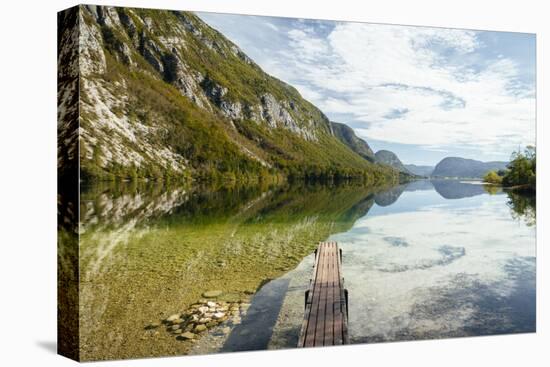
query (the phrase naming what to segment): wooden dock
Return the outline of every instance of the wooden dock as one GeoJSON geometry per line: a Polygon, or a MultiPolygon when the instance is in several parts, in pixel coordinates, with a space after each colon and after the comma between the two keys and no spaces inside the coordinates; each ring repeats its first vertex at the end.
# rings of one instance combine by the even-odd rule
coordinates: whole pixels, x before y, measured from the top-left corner
{"type": "Polygon", "coordinates": [[[305,296],[305,311],[298,347],[309,347],[348,344],[348,312],[347,291],[344,287],[344,280],[342,276],[341,253],[336,242],[321,242],[316,251],[313,277],[310,281],[310,285],[305,296]]]}

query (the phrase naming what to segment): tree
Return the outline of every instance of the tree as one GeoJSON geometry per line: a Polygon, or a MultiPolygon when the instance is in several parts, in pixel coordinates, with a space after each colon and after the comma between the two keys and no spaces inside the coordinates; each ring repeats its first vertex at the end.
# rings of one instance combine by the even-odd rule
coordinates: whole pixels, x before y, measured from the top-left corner
{"type": "Polygon", "coordinates": [[[528,189],[535,190],[536,188],[536,152],[535,147],[529,146],[522,152],[520,151],[512,153],[511,162],[507,165],[508,169],[502,179],[502,184],[509,187],[516,186],[521,186],[528,189]]]}
{"type": "Polygon", "coordinates": [[[498,173],[494,171],[490,171],[485,175],[483,179],[484,181],[485,182],[493,184],[501,184],[503,179],[498,173]]]}

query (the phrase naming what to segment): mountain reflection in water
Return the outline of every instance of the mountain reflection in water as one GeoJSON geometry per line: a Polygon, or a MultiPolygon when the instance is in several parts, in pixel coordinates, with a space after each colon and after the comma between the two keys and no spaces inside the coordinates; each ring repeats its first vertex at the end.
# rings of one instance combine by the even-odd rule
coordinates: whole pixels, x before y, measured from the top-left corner
{"type": "MultiPolygon", "coordinates": [[[[351,342],[356,343],[531,332],[535,332],[535,215],[534,198],[493,187],[489,188],[479,182],[463,182],[452,180],[424,180],[398,186],[374,195],[375,205],[348,230],[333,234],[327,239],[338,242],[343,251],[343,271],[349,295],[349,326],[351,342]]],[[[270,311],[278,315],[278,321],[268,327],[274,331],[269,337],[268,348],[292,347],[297,340],[303,309],[303,293],[311,276],[312,257],[310,255],[294,270],[274,282],[286,280],[288,290],[278,296],[283,299],[282,306],[270,311]]],[[[245,340],[236,350],[247,350],[245,340]]],[[[261,301],[262,293],[256,296],[261,301]]]]}
{"type": "Polygon", "coordinates": [[[82,356],[87,359],[100,359],[222,351],[295,347],[303,315],[304,292],[311,276],[312,254],[317,242],[329,239],[339,242],[344,254],[344,277],[350,293],[350,335],[353,343],[533,331],[535,327],[535,199],[493,187],[448,180],[424,180],[389,188],[368,188],[351,185],[318,185],[221,189],[123,185],[115,187],[85,186],[81,192],[80,223],[80,296],[82,356]],[[236,300],[251,299],[250,313],[214,346],[204,337],[195,344],[183,343],[168,335],[145,334],[144,327],[197,301],[204,291],[221,288],[226,296],[236,300]]]}

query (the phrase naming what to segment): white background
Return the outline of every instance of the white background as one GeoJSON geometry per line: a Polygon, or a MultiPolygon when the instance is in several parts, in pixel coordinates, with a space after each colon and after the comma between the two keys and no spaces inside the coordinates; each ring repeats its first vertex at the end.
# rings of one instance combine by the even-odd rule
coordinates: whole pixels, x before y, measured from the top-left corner
{"type": "MultiPolygon", "coordinates": [[[[56,326],[56,12],[77,3],[70,1],[37,1],[7,0],[2,3],[0,26],[0,86],[1,90],[0,127],[0,285],[0,364],[5,366],[20,365],[70,365],[75,363],[55,354],[56,326]]],[[[538,181],[537,326],[537,333],[513,336],[483,337],[436,341],[408,342],[269,352],[238,353],[193,357],[180,357],[97,363],[106,366],[249,366],[350,365],[390,366],[397,365],[448,366],[547,366],[550,362],[550,326],[548,252],[544,248],[548,201],[544,187],[548,187],[548,134],[543,124],[549,96],[550,42],[548,10],[543,8],[545,1],[482,1],[456,0],[452,1],[394,0],[375,1],[249,0],[135,1],[95,1],[103,4],[312,18],[528,32],[537,33],[538,181]]]]}

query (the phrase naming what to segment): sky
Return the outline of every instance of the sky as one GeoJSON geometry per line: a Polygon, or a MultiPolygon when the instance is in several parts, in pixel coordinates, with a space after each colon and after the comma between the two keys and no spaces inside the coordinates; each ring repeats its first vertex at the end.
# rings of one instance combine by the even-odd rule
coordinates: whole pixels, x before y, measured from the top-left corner
{"type": "Polygon", "coordinates": [[[508,160],[513,151],[535,143],[536,116],[535,85],[535,34],[483,31],[317,20],[208,13],[197,13],[201,18],[236,44],[265,71],[297,88],[302,96],[314,104],[332,120],[347,124],[376,151],[386,149],[394,151],[405,164],[434,165],[444,157],[456,156],[487,161],[508,160]]]}

